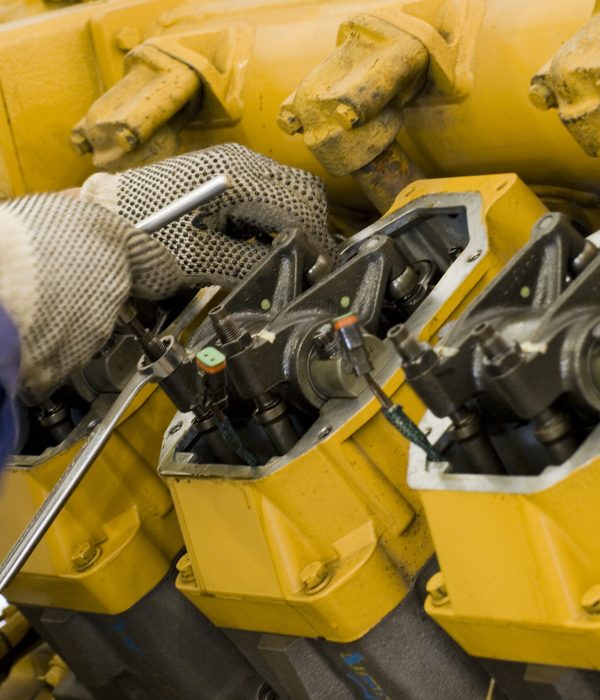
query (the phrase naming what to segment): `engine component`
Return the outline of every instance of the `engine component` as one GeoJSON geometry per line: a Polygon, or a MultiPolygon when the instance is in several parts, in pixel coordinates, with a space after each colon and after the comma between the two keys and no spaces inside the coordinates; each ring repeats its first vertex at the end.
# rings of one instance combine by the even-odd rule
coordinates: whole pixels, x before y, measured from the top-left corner
{"type": "MultiPolygon", "coordinates": [[[[159,434],[173,413],[168,402],[149,387],[140,394],[110,437],[94,467],[63,509],[35,552],[12,583],[3,592],[13,604],[43,604],[80,610],[117,613],[129,607],[148,592],[165,574],[181,543],[178,524],[168,493],[154,473],[154,463],[159,451],[159,434]],[[85,543],[100,554],[79,572],[71,559],[85,543]],[[143,560],[144,576],[135,574],[143,560]],[[127,491],[120,486],[124,479],[131,485],[127,491]],[[147,413],[138,410],[147,403],[147,413]],[[128,586],[121,586],[123,579],[130,582],[128,586]],[[131,432],[132,438],[122,438],[131,432]]],[[[39,507],[52,487],[71,462],[89,434],[113,401],[112,395],[99,398],[68,438],[57,446],[46,449],[42,455],[12,456],[4,470],[0,513],[2,552],[7,552],[39,507]]]]}
{"type": "Polygon", "coordinates": [[[600,94],[598,90],[598,79],[600,75],[600,65],[597,54],[597,40],[600,33],[600,16],[594,15],[580,31],[568,41],[564,43],[554,57],[543,66],[532,78],[530,89],[530,99],[537,108],[543,110],[557,108],[562,122],[585,152],[590,156],[596,157],[600,156],[600,138],[598,134],[600,123],[600,94]]]}
{"type": "Polygon", "coordinates": [[[559,464],[568,459],[596,423],[600,414],[600,378],[596,376],[598,351],[595,288],[600,258],[596,247],[577,232],[564,214],[545,214],[533,229],[533,239],[450,330],[436,350],[416,341],[402,326],[391,330],[390,335],[402,358],[407,380],[427,406],[439,417],[450,416],[454,425],[450,436],[463,448],[460,456],[448,456],[456,473],[468,471],[497,474],[536,474],[549,464],[559,464]],[[536,455],[532,437],[545,448],[546,456],[536,455]],[[503,438],[511,434],[510,442],[503,445],[503,438]]]}
{"type": "Polygon", "coordinates": [[[348,314],[335,320],[333,326],[339,339],[339,344],[354,374],[365,377],[368,387],[381,405],[383,414],[394,427],[409,441],[420,446],[432,461],[440,461],[442,457],[429,442],[427,438],[404,411],[401,406],[393,403],[373,378],[371,372],[373,368],[363,338],[358,318],[353,314],[348,314]]]}
{"type": "Polygon", "coordinates": [[[395,341],[403,359],[407,379],[430,408],[420,424],[444,452],[445,462],[430,464],[420,451],[410,450],[408,483],[420,492],[442,570],[429,580],[426,611],[470,653],[477,656],[588,669],[599,669],[596,605],[598,560],[593,533],[597,517],[595,486],[598,476],[598,428],[600,391],[597,376],[597,292],[600,258],[594,245],[579,234],[564,215],[546,214],[534,226],[532,239],[447,332],[435,349],[414,341],[404,328],[395,331],[395,341]],[[467,439],[479,442],[468,448],[467,439]]]}
{"type": "MultiPolygon", "coordinates": [[[[179,121],[127,154],[122,167],[219,142],[236,141],[288,164],[306,168],[325,177],[334,204],[365,206],[351,178],[332,178],[307,150],[300,135],[292,137],[275,127],[282,101],[334,50],[339,27],[347,18],[365,14],[365,4],[357,1],[304,3],[291,0],[265,8],[263,3],[229,0],[208,11],[202,1],[185,5],[162,0],[143,3],[82,4],[65,12],[51,12],[32,21],[3,26],[0,44],[0,81],[4,98],[0,120],[0,195],[8,197],[30,191],[48,191],[79,185],[92,171],[92,155],[79,156],[68,144],[70,132],[102,95],[123,77],[125,55],[148,40],[149,46],[159,39],[162,53],[177,60],[186,72],[192,65],[204,86],[203,97],[192,117],[183,108],[184,129],[179,121]],[[218,104],[224,103],[237,110],[229,120],[218,104]],[[205,68],[211,64],[218,69],[209,75],[205,68]]],[[[597,165],[578,147],[553,113],[537,111],[527,98],[527,85],[539,68],[588,21],[593,9],[590,1],[531,0],[525,13],[519,0],[488,3],[459,0],[443,3],[432,0],[392,2],[381,1],[369,6],[368,13],[422,42],[430,56],[423,90],[401,109],[403,125],[396,139],[414,166],[430,176],[515,171],[528,182],[595,191],[597,165]]],[[[106,113],[115,128],[119,123],[117,111],[124,104],[126,114],[141,100],[136,88],[122,94],[112,113],[106,113]]],[[[380,164],[374,159],[373,179],[379,176],[381,192],[395,176],[393,158],[380,164]]],[[[352,104],[341,85],[337,92],[343,104],[352,104]]],[[[171,104],[167,98],[154,104],[158,113],[171,104]]],[[[568,202],[587,193],[570,193],[568,202]]]]}
{"type": "Polygon", "coordinates": [[[227,357],[228,413],[242,440],[261,447],[262,466],[253,467],[216,464],[195,434],[192,415],[176,414],[166,435],[159,470],[169,485],[187,539],[186,577],[179,575],[176,586],[218,626],[347,642],[363,636],[402,600],[411,581],[431,553],[419,503],[404,485],[402,469],[407,443],[379,412],[363,379],[360,387],[339,366],[329,322],[342,311],[352,309],[361,320],[374,368],[373,376],[393,402],[400,404],[413,421],[422,409],[403,384],[399,365],[380,338],[395,321],[406,316],[389,283],[426,258],[442,278],[416,309],[410,307],[408,324],[433,335],[450,316],[457,315],[524,241],[524,233],[545,210],[543,206],[513,175],[482,178],[419,182],[399,196],[394,213],[347,243],[333,272],[311,286],[304,277],[316,258],[297,232],[280,237],[271,254],[223,303],[221,311],[238,326],[232,341],[219,343],[211,324],[201,326],[190,344],[194,350],[217,344],[227,357]],[[252,417],[255,396],[267,392],[282,400],[301,437],[285,455],[277,456],[252,417]],[[327,398],[322,363],[328,363],[333,396],[345,393],[358,398],[327,398]],[[454,259],[452,274],[444,274],[454,259]]]}
{"type": "MultiPolygon", "coordinates": [[[[194,361],[188,358],[173,336],[167,336],[168,342],[161,342],[137,321],[134,307],[123,309],[124,323],[133,330],[151,363],[139,362],[140,372],[130,379],[117,401],[110,407],[100,423],[94,427],[84,446],[62,474],[0,565],[0,590],[4,589],[12,580],[43,537],[87,472],[108,440],[115,427],[139,392],[150,379],[157,380],[177,407],[183,410],[194,410],[204,416],[198,407],[202,400],[196,380],[197,369],[194,361]]],[[[230,185],[226,176],[219,176],[209,181],[137,224],[140,230],[154,231],[223,192],[230,185]]],[[[51,430],[54,438],[67,439],[71,425],[68,411],[63,407],[47,402],[40,415],[40,423],[51,430]]]]}
{"type": "MultiPolygon", "coordinates": [[[[108,430],[94,432],[96,442],[108,440],[96,466],[76,490],[23,570],[6,590],[6,595],[15,603],[43,603],[79,610],[116,613],[131,606],[161,579],[181,545],[179,530],[171,502],[162,484],[154,475],[152,462],[158,457],[160,435],[173,412],[168,402],[147,387],[133,400],[133,404],[118,422],[111,437],[108,430]],[[123,589],[118,582],[142,565],[137,556],[144,560],[144,576],[131,576],[132,584],[123,589]],[[125,479],[131,479],[138,489],[124,490],[118,486],[125,479]],[[140,435],[125,443],[120,435],[123,429],[140,435]],[[139,406],[147,406],[140,414],[139,406]]],[[[20,530],[34,514],[54,483],[60,502],[64,501],[63,483],[66,478],[66,469],[79,451],[85,463],[94,446],[90,439],[96,425],[107,417],[115,395],[105,394],[97,398],[75,428],[58,446],[46,448],[41,455],[21,455],[12,457],[3,474],[4,488],[0,518],[3,524],[4,552],[16,540],[20,530]]],[[[214,296],[210,291],[200,293],[170,328],[177,334],[197,317],[214,296]]],[[[148,380],[143,376],[136,389],[148,380]]],[[[30,550],[32,542],[25,543],[30,550]]]]}
{"type": "Polygon", "coordinates": [[[288,133],[303,133],[307,145],[329,172],[335,175],[353,174],[364,191],[380,211],[386,211],[407,182],[420,178],[421,174],[395,140],[402,122],[399,109],[418,93],[425,80],[429,58],[427,48],[418,38],[376,15],[363,15],[342,24],[338,34],[339,48],[302,82],[296,91],[283,103],[277,123],[288,133]]]}
{"type": "Polygon", "coordinates": [[[78,680],[97,698],[104,700],[131,700],[139,698],[146,700],[163,700],[168,697],[183,700],[266,700],[273,697],[268,686],[224,634],[201,615],[173,586],[175,571],[171,570],[148,594],[117,616],[40,606],[22,606],[22,610],[30,622],[76,672],[78,680]],[[95,652],[81,654],[83,648],[95,652]]]}

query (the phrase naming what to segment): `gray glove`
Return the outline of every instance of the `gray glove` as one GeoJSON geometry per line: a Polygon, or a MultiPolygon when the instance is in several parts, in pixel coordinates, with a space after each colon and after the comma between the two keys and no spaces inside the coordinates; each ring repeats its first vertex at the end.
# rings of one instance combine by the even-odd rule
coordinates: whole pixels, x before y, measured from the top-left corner
{"type": "Polygon", "coordinates": [[[94,174],[83,186],[80,201],[60,194],[28,196],[0,206],[0,300],[19,328],[21,344],[20,390],[31,400],[42,398],[56,388],[71,372],[86,363],[99,350],[111,334],[124,301],[131,295],[156,299],[169,296],[184,285],[208,283],[231,284],[249,271],[268,251],[267,243],[230,239],[225,232],[234,219],[241,231],[249,224],[253,231],[276,231],[288,226],[300,226],[322,251],[333,252],[333,244],[326,231],[326,206],[322,183],[312,175],[283,166],[234,144],[227,144],[116,175],[94,174]],[[209,204],[152,235],[138,232],[129,222],[138,221],[222,171],[230,175],[234,187],[209,204]],[[201,228],[191,226],[196,218],[201,228]]]}
{"type": "Polygon", "coordinates": [[[327,230],[327,206],[323,183],[317,177],[304,171],[281,165],[240,145],[229,143],[190,153],[115,175],[101,173],[91,176],[82,187],[81,197],[99,203],[133,223],[141,220],[204,182],[221,173],[229,175],[232,185],[224,194],[157,232],[153,235],[173,253],[191,284],[218,283],[227,286],[245,275],[269,250],[269,244],[260,238],[256,241],[256,234],[275,233],[289,227],[300,228],[322,253],[335,254],[335,245],[327,230]]]}
{"type": "Polygon", "coordinates": [[[0,303],[8,312],[19,330],[21,353],[20,385],[22,393],[30,400],[44,397],[72,371],[87,361],[106,341],[112,332],[122,305],[129,295],[155,299],[173,294],[184,282],[184,275],[172,255],[157,241],[99,205],[81,202],[61,194],[45,194],[21,198],[0,206],[0,303]]]}

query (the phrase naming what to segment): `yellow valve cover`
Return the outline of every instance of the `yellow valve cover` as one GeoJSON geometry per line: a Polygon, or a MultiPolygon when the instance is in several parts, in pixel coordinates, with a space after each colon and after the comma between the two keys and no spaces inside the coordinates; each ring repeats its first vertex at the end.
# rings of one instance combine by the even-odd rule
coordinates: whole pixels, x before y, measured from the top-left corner
{"type": "Polygon", "coordinates": [[[436,581],[430,580],[431,593],[426,602],[426,611],[470,654],[490,658],[600,670],[600,559],[596,535],[600,522],[596,491],[600,486],[600,459],[583,445],[583,456],[576,454],[559,467],[549,467],[539,477],[486,477],[471,475],[438,476],[438,486],[433,489],[419,483],[419,491],[431,530],[441,570],[436,581]]]}

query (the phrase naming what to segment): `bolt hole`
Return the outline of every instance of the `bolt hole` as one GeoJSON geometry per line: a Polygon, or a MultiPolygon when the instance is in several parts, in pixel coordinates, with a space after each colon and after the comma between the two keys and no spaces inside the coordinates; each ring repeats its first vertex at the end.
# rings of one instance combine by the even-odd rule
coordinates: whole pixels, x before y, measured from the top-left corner
{"type": "Polygon", "coordinates": [[[177,433],[182,427],[182,422],[178,422],[170,428],[169,433],[170,434],[172,435],[177,433]]]}

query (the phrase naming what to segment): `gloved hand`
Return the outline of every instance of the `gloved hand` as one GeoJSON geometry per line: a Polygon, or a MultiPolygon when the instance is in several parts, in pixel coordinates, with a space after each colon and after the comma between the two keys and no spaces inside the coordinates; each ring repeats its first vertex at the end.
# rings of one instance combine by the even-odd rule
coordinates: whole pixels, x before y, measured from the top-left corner
{"type": "Polygon", "coordinates": [[[210,283],[230,284],[245,275],[268,251],[268,244],[230,239],[223,231],[228,215],[242,218],[261,230],[276,231],[289,225],[301,227],[321,250],[331,252],[334,246],[326,231],[326,203],[321,182],[312,175],[283,166],[234,144],[227,144],[116,175],[93,175],[84,185],[80,201],[61,194],[28,196],[0,206],[0,304],[7,310],[19,330],[21,347],[20,388],[29,399],[45,397],[103,346],[112,331],[123,303],[129,295],[150,298],[168,297],[184,285],[210,283]],[[137,231],[129,222],[138,221],[222,171],[230,175],[234,183],[230,191],[195,212],[151,235],[137,231]],[[196,230],[191,222],[197,215],[203,228],[196,230]]]}
{"type": "Polygon", "coordinates": [[[173,294],[184,282],[184,275],[172,255],[157,241],[99,205],[81,202],[62,194],[43,194],[21,198],[0,206],[0,304],[8,313],[18,329],[20,338],[20,391],[30,400],[44,397],[72,371],[87,361],[106,342],[114,327],[121,307],[130,294],[147,298],[159,298],[173,294]]]}
{"type": "Polygon", "coordinates": [[[153,234],[162,243],[174,254],[190,283],[217,283],[227,286],[247,273],[269,250],[269,244],[259,234],[279,232],[289,227],[302,229],[319,251],[334,255],[335,245],[327,230],[327,206],[323,184],[317,177],[304,171],[281,165],[238,144],[228,143],[172,158],[141,168],[114,175],[102,173],[91,176],[83,185],[80,196],[87,200],[97,202],[133,223],[141,220],[218,174],[227,174],[233,185],[222,195],[153,234]]]}

